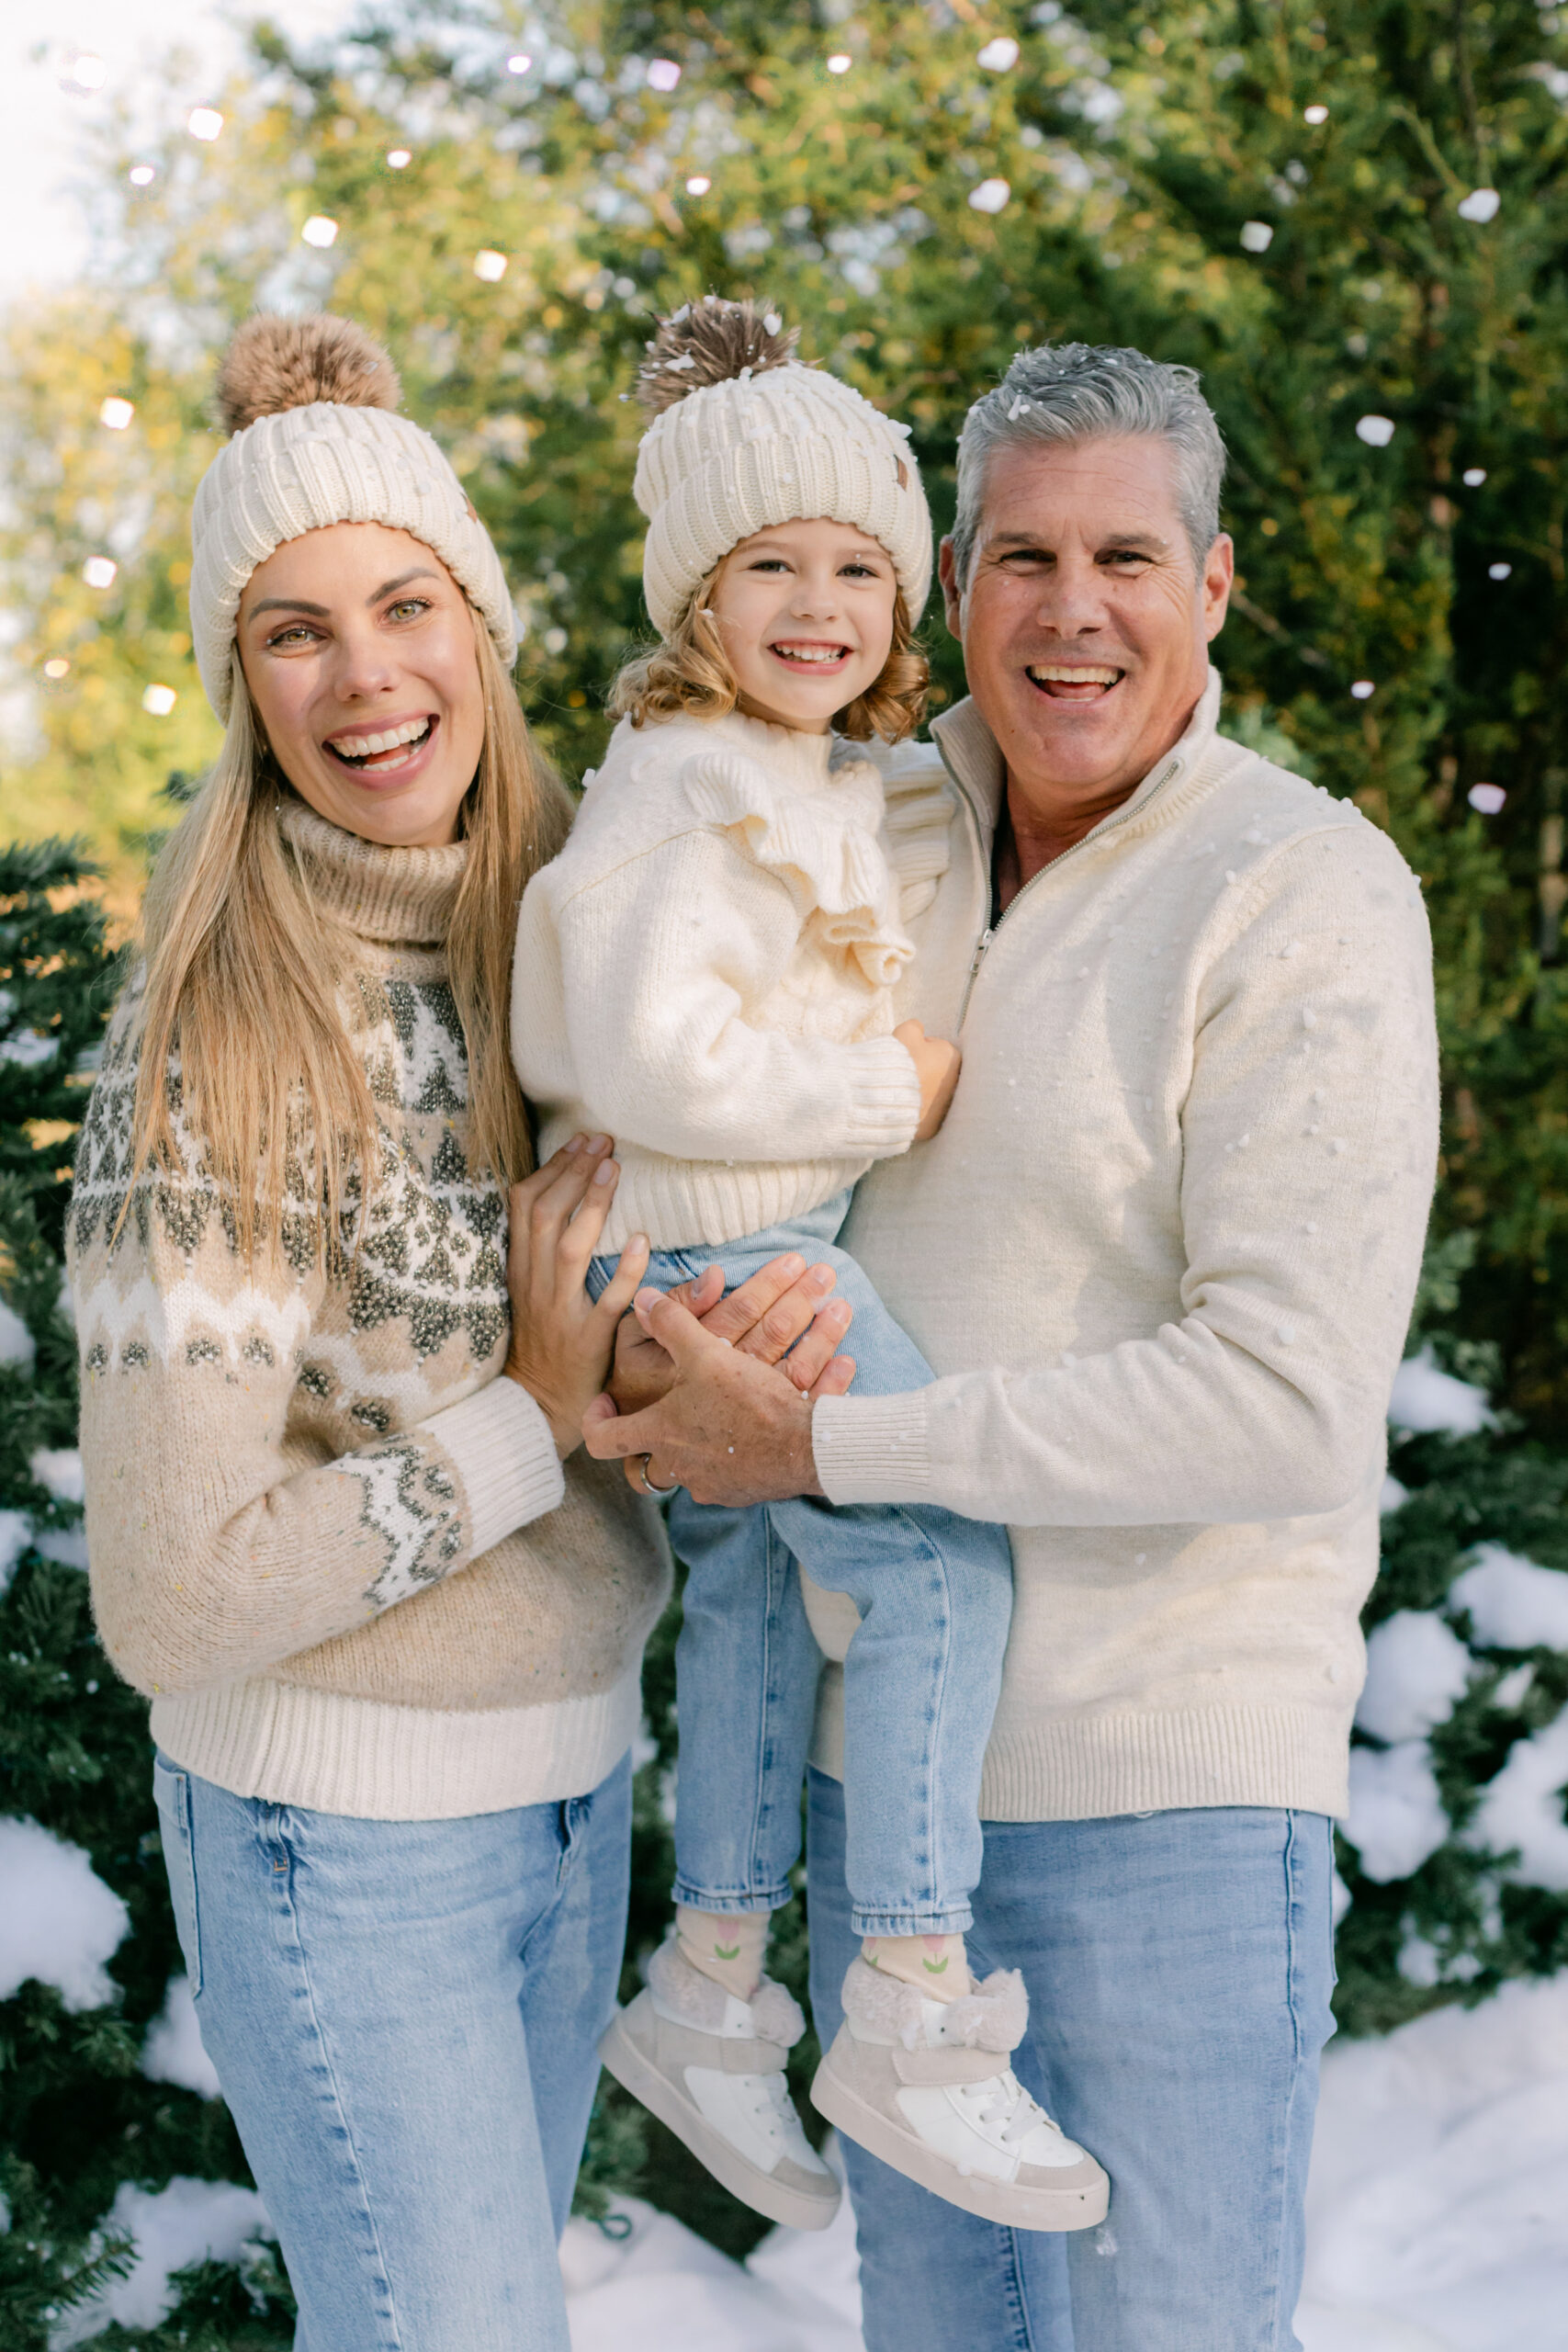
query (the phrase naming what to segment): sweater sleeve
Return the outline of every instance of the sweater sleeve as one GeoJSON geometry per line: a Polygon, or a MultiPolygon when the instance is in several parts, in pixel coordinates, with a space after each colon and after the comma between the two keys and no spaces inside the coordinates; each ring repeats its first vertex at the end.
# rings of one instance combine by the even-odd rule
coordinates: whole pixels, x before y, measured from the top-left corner
{"type": "Polygon", "coordinates": [[[891,1035],[846,1044],[750,1025],[744,1012],[779,982],[795,952],[802,917],[786,883],[740,853],[717,831],[683,831],[566,899],[558,912],[565,1013],[581,1097],[618,1137],[680,1159],[767,1161],[886,1157],[908,1148],[919,1119],[919,1090],[914,1062],[891,1035]]]}
{"type": "Polygon", "coordinates": [[[508,1533],[559,1504],[564,1479],[547,1420],[518,1384],[499,1376],[464,1398],[333,1458],[326,1446],[285,1432],[325,1283],[319,1269],[291,1270],[279,1254],[247,1270],[231,1248],[218,1203],[193,1153],[184,1176],[141,1183],[116,1245],[113,1167],[123,1144],[113,1113],[128,1100],[123,1073],[107,1068],[84,1129],[71,1238],[71,1278],[82,1359],[81,1433],[90,1573],[99,1633],[123,1676],[147,1694],[195,1690],[265,1668],[357,1625],[469,1564],[508,1533]]]}
{"type": "Polygon", "coordinates": [[[1391,843],[1369,826],[1319,833],[1279,851],[1238,930],[1210,963],[1201,986],[1183,1131],[1181,1319],[1091,1357],[1042,1370],[972,1372],[897,1397],[823,1399],[814,1412],[814,1449],[821,1484],[836,1504],[931,1500],[969,1516],[1029,1526],[1116,1526],[1271,1521],[1330,1511],[1365,1490],[1382,1456],[1386,1407],[1412,1305],[1435,1169],[1437,1059],[1429,939],[1416,886],[1391,843]]]}

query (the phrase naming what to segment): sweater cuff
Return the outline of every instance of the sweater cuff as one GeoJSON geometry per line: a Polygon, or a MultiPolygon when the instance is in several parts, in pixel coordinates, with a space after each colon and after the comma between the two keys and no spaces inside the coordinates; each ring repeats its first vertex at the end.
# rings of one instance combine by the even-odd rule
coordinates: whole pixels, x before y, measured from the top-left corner
{"type": "Polygon", "coordinates": [[[890,1036],[866,1041],[854,1048],[855,1069],[850,1084],[847,1130],[842,1138],[842,1157],[890,1157],[905,1151],[913,1141],[920,1116],[920,1086],[913,1057],[897,1039],[890,1036]]]}
{"type": "Polygon", "coordinates": [[[829,1500],[835,1505],[917,1503],[932,1499],[925,1389],[893,1396],[823,1397],[814,1406],[811,1443],[818,1481],[829,1500]]]}
{"type": "Polygon", "coordinates": [[[477,1393],[419,1424],[445,1450],[460,1477],[466,1498],[469,1560],[476,1559],[518,1528],[558,1508],[565,1496],[564,1472],[548,1423],[537,1403],[518,1382],[502,1374],[477,1393]]]}

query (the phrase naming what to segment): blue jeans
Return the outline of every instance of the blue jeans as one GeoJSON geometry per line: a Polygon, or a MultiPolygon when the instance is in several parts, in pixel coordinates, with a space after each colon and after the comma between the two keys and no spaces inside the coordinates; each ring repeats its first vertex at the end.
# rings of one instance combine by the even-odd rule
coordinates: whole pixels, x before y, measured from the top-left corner
{"type": "MultiPolygon", "coordinates": [[[[983,1855],[977,1807],[981,1768],[997,1701],[1011,1608],[1011,1555],[1004,1530],[930,1506],[837,1508],[805,1498],[739,1510],[696,1505],[682,1490],[670,1505],[671,1542],[689,1570],[676,1663],[680,1743],[676,1831],[677,1901],[718,1912],[761,1912],[784,1905],[799,1848],[800,1793],[810,1742],[821,1658],[806,1617],[796,1562],[821,1586],[849,1594],[862,1615],[844,1666],[845,1781],[849,1794],[848,1874],[857,1936],[964,1931],[983,1855]]],[[[653,1253],[647,1282],[666,1290],[719,1262],[732,1289],[772,1259],[793,1250],[837,1270],[837,1295],[852,1302],[857,1395],[888,1395],[926,1386],[934,1375],[853,1260],[832,1244],[851,1204],[847,1190],[807,1216],[726,1245],[653,1253]]],[[[588,1284],[597,1297],[616,1261],[593,1260],[588,1284]]]]}
{"type": "MultiPolygon", "coordinates": [[[[1030,2029],[1014,2070],[1069,2134],[1094,2151],[1112,2180],[1108,2222],[1063,2238],[996,2227],[932,2197],[850,2143],[842,2146],[859,2229],[866,2352],[1291,2352],[1303,2255],[1303,2205],[1321,2049],[1332,2031],[1331,1827],[1325,1815],[1263,1808],[1214,1808],[1073,1822],[987,1823],[970,1953],[976,1970],[1021,1968],[1030,1992],[1030,2029]]],[[[844,1805],[838,1783],[811,1772],[808,1850],[812,2007],[825,2046],[840,2025],[840,1988],[855,1948],[844,1881],[844,1805]]]]}
{"type": "Polygon", "coordinates": [[[625,1759],[590,1796],[463,1818],[410,1823],[352,1818],[237,1797],[158,1757],[153,1774],[175,1912],[203,2038],[279,2239],[300,2310],[296,2352],[568,2352],[570,2340],[557,2256],[599,2074],[595,2042],[612,2013],[624,1940],[628,1876],[631,1774],[625,1759]]]}

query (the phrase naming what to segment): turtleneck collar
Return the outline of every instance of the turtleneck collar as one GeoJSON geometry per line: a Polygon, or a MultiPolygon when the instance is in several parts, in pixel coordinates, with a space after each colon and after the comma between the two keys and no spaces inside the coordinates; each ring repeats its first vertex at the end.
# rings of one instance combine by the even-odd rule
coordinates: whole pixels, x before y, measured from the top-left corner
{"type": "Polygon", "coordinates": [[[331,824],[300,801],[289,800],[281,808],[280,825],[319,905],[359,937],[384,943],[427,944],[444,942],[469,853],[466,842],[437,848],[389,847],[373,842],[331,824]]]}

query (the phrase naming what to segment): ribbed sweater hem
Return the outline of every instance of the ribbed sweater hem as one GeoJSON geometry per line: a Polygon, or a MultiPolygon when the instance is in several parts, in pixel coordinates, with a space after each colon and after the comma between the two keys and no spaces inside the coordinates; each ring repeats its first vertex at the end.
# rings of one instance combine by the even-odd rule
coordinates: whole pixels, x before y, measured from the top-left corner
{"type": "MultiPolygon", "coordinates": [[[[1212,1707],[1066,1716],[1049,1719],[993,1738],[987,1755],[979,1800],[982,1819],[1001,1822],[1083,1820],[1136,1813],[1228,1806],[1290,1808],[1343,1817],[1348,1811],[1348,1761],[1351,1713],[1282,1702],[1272,1706],[1212,1707]]],[[[824,1674],[811,1761],[832,1778],[843,1778],[842,1673],[829,1666],[824,1674]]]]}
{"type": "Polygon", "coordinates": [[[640,1678],[635,1669],[604,1692],[524,1707],[467,1712],[407,1707],[255,1678],[195,1694],[155,1699],[151,1716],[152,1736],[173,1762],[235,1794],[347,1816],[383,1820],[455,1819],[583,1795],[595,1788],[631,1744],[640,1719],[640,1678]]]}
{"type": "Polygon", "coordinates": [[[926,1391],[918,1390],[884,1396],[846,1396],[819,1399],[813,1411],[812,1432],[813,1453],[818,1479],[829,1500],[836,1505],[922,1502],[931,1498],[931,1465],[927,1429],[926,1391]]]}
{"type": "MultiPolygon", "coordinates": [[[[753,1163],[682,1163],[642,1157],[629,1147],[620,1151],[623,1173],[599,1249],[602,1254],[617,1255],[634,1233],[645,1233],[654,1249],[669,1251],[697,1246],[720,1247],[804,1216],[853,1184],[871,1164],[870,1159],[806,1161],[776,1166],[753,1163]]],[[[555,1148],[548,1135],[541,1142],[545,1151],[555,1148]]]]}

